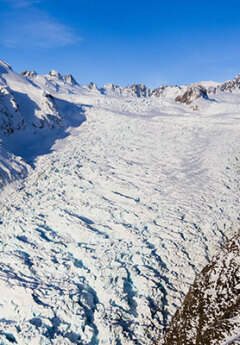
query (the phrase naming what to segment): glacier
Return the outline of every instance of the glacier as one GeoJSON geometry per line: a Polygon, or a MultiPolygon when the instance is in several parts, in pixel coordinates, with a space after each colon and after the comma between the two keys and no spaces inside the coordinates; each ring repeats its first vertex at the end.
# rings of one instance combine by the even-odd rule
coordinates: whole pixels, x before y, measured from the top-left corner
{"type": "Polygon", "coordinates": [[[196,276],[225,242],[237,232],[239,223],[240,95],[239,79],[225,83],[204,82],[182,86],[163,86],[152,91],[143,85],[121,87],[111,84],[98,88],[93,82],[88,86],[80,86],[71,75],[64,76],[53,70],[47,75],[40,75],[33,71],[25,71],[20,75],[14,72],[9,65],[0,61],[0,78],[0,211],[0,343],[6,345],[14,343],[24,345],[46,344],[117,345],[147,345],[160,343],[173,315],[182,302],[196,276]]]}

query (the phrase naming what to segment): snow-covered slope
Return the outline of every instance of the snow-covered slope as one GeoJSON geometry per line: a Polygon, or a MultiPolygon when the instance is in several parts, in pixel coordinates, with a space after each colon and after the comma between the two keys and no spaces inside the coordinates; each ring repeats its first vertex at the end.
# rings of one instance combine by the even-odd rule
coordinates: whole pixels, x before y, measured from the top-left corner
{"type": "Polygon", "coordinates": [[[0,131],[6,155],[20,156],[33,165],[18,192],[3,190],[0,217],[0,236],[1,252],[0,280],[2,295],[0,299],[0,338],[3,343],[34,344],[149,345],[159,341],[176,310],[181,304],[196,275],[209,261],[211,257],[224,241],[237,230],[239,219],[239,205],[240,113],[239,90],[224,91],[214,86],[205,86],[208,98],[196,97],[190,105],[175,101],[177,97],[193,86],[171,87],[163,86],[154,92],[142,86],[123,88],[105,86],[103,90],[95,85],[80,86],[71,78],[54,71],[44,77],[34,72],[15,73],[1,61],[0,79],[2,87],[8,92],[3,103],[9,117],[8,121],[14,129],[11,133],[0,131]]]}
{"type": "MultiPolygon", "coordinates": [[[[20,165],[18,157],[13,159],[14,155],[20,156],[27,162],[32,164],[35,158],[40,154],[48,153],[57,138],[63,137],[67,135],[66,129],[70,126],[79,126],[85,119],[83,108],[80,104],[73,104],[67,101],[52,96],[50,92],[51,88],[42,88],[31,80],[36,75],[33,71],[29,73],[27,78],[14,72],[9,65],[0,60],[0,137],[4,145],[6,153],[1,156],[12,155],[12,161],[16,160],[16,164],[20,165]]],[[[4,182],[7,179],[2,177],[6,171],[9,177],[8,181],[14,180],[17,175],[11,172],[12,168],[5,163],[6,169],[0,168],[0,176],[4,182]]],[[[65,77],[65,82],[73,85],[77,85],[73,77],[70,75],[65,77]]],[[[25,162],[23,165],[25,170],[30,169],[25,162]]],[[[56,78],[52,70],[52,78],[56,78]]]]}
{"type": "MultiPolygon", "coordinates": [[[[21,123],[16,126],[15,130],[19,130],[26,126],[33,126],[39,128],[46,126],[51,126],[55,125],[60,116],[59,115],[54,103],[54,99],[49,97],[45,92],[36,85],[15,72],[7,65],[0,61],[0,77],[1,95],[6,96],[1,98],[1,104],[11,104],[16,113],[14,117],[18,116],[21,123]]],[[[12,117],[11,111],[8,116],[12,117]]]]}

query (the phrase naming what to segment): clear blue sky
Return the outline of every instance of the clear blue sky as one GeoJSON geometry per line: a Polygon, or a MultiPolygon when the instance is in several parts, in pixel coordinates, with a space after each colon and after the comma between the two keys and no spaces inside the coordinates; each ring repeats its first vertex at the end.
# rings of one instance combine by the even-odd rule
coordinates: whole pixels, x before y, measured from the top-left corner
{"type": "Polygon", "coordinates": [[[99,85],[111,82],[122,85],[134,83],[143,83],[151,87],[155,87],[164,83],[171,84],[181,84],[203,80],[211,80],[222,81],[233,78],[236,74],[240,73],[240,0],[213,1],[165,0],[101,0],[0,0],[0,58],[11,64],[14,69],[19,72],[24,69],[35,69],[38,73],[46,74],[53,68],[58,70],[64,74],[72,73],[81,84],[86,84],[93,80],[99,85]]]}

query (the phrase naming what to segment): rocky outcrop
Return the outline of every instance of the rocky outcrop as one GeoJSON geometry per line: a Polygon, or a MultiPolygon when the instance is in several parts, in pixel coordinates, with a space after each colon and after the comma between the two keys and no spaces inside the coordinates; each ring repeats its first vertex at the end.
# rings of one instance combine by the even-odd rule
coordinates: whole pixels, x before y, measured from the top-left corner
{"type": "Polygon", "coordinates": [[[228,344],[236,345],[240,343],[239,333],[240,327],[240,231],[233,239],[229,241],[204,269],[198,276],[189,291],[182,306],[176,313],[166,333],[164,345],[223,345],[228,344]]]}
{"type": "Polygon", "coordinates": [[[180,95],[178,95],[175,99],[176,102],[184,103],[188,105],[192,104],[195,101],[200,98],[206,99],[206,100],[210,99],[208,97],[207,89],[201,85],[189,85],[185,91],[180,95]]]}
{"type": "Polygon", "coordinates": [[[72,75],[73,74],[69,74],[63,77],[63,78],[65,82],[73,86],[79,85],[75,79],[72,75]]]}
{"type": "MultiPolygon", "coordinates": [[[[52,77],[53,77],[53,79],[57,79],[59,81],[63,81],[63,82],[71,85],[74,86],[78,85],[77,81],[75,79],[72,75],[73,74],[69,74],[64,76],[55,70],[52,70],[49,72],[49,76],[52,77]]],[[[51,81],[52,79],[52,78],[50,79],[51,81]]]]}
{"type": "MultiPolygon", "coordinates": [[[[119,86],[114,84],[107,84],[102,87],[98,89],[101,93],[106,95],[112,93],[116,93],[120,95],[127,96],[131,96],[139,98],[144,97],[150,97],[152,94],[152,90],[144,85],[142,84],[134,84],[130,86],[122,87],[119,86]]],[[[95,84],[90,82],[89,87],[90,89],[94,89],[95,84]]]]}
{"type": "Polygon", "coordinates": [[[220,85],[219,89],[222,91],[228,91],[232,92],[234,90],[239,90],[240,88],[240,74],[233,80],[231,80],[224,83],[220,85]]]}
{"type": "Polygon", "coordinates": [[[91,89],[95,89],[95,90],[97,89],[103,94],[115,93],[115,92],[119,94],[122,94],[122,91],[124,88],[117,85],[110,83],[112,84],[107,84],[102,87],[99,90],[97,87],[95,83],[91,82],[88,87],[91,89]]]}
{"type": "MultiPolygon", "coordinates": [[[[76,86],[79,85],[73,76],[70,74],[63,76],[58,72],[54,70],[51,70],[48,75],[49,78],[50,76],[50,80],[52,80],[56,81],[56,79],[63,82],[68,84],[72,86],[76,86]]],[[[31,79],[37,76],[38,74],[33,70],[27,71],[29,70],[25,70],[21,72],[21,75],[31,79]]]]}
{"type": "Polygon", "coordinates": [[[98,90],[98,88],[96,84],[97,83],[91,82],[90,82],[88,86],[89,89],[92,90],[98,90]]]}
{"type": "Polygon", "coordinates": [[[143,84],[133,84],[133,85],[126,88],[129,92],[130,93],[135,96],[139,98],[142,97],[150,97],[152,93],[152,90],[148,88],[143,84]]]}
{"type": "Polygon", "coordinates": [[[37,75],[36,71],[32,70],[29,71],[25,70],[21,72],[21,75],[26,76],[24,77],[32,78],[36,76],[37,75]]]}
{"type": "Polygon", "coordinates": [[[54,77],[61,80],[63,79],[63,77],[59,72],[55,70],[51,70],[49,73],[49,76],[54,77]]]}
{"type": "Polygon", "coordinates": [[[195,84],[181,87],[179,86],[173,86],[163,85],[159,87],[152,90],[143,84],[134,84],[130,86],[123,87],[113,84],[107,84],[100,88],[97,87],[95,83],[90,83],[88,87],[91,89],[97,90],[101,93],[105,95],[112,94],[118,94],[122,96],[127,96],[141,98],[147,98],[151,97],[160,98],[168,98],[175,99],[176,102],[184,103],[190,105],[199,98],[202,98],[208,100],[208,90],[201,85],[195,84]]]}

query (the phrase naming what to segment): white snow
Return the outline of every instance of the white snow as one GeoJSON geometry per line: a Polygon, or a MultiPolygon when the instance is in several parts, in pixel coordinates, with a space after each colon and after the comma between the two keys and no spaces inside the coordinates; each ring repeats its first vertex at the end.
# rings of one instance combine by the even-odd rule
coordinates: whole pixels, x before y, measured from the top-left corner
{"type": "Polygon", "coordinates": [[[50,76],[35,75],[31,78],[18,75],[4,65],[0,71],[2,79],[12,92],[26,123],[26,128],[2,139],[8,150],[29,160],[36,158],[34,170],[30,169],[21,189],[8,195],[8,201],[3,203],[0,212],[0,266],[1,297],[0,338],[6,344],[10,344],[9,333],[18,344],[70,344],[113,345],[152,344],[160,338],[164,329],[185,295],[197,272],[205,265],[227,236],[233,234],[239,221],[239,194],[240,110],[239,93],[220,92],[213,96],[214,100],[197,100],[198,112],[173,100],[176,94],[173,88],[162,97],[137,98],[132,95],[111,92],[105,95],[95,89],[68,84],[54,71],[50,76]],[[43,120],[43,129],[32,125],[36,119],[43,120]],[[46,113],[52,114],[51,121],[46,118],[46,113]]]}

